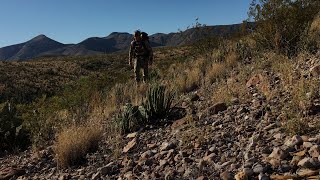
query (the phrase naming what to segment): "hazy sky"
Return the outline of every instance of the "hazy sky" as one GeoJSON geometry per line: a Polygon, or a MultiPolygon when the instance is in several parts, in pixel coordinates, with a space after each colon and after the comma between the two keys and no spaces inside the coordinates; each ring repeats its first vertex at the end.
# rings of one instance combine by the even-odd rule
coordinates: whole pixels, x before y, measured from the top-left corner
{"type": "Polygon", "coordinates": [[[0,47],[11,45],[27,41],[36,36],[42,34],[62,43],[78,43],[89,37],[104,37],[108,35],[112,32],[127,32],[132,33],[135,29],[140,29],[150,34],[159,33],[157,32],[165,33],[176,32],[180,29],[184,29],[189,25],[194,23],[197,17],[200,23],[208,25],[216,25],[240,23],[247,18],[247,11],[251,0],[150,0],[0,0],[0,47]]]}

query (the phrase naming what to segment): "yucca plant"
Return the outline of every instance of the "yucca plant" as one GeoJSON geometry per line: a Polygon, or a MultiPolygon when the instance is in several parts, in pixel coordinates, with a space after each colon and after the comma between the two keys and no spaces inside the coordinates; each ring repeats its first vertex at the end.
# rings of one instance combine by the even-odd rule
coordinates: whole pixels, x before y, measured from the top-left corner
{"type": "Polygon", "coordinates": [[[162,85],[156,84],[149,87],[149,88],[147,92],[146,99],[143,104],[147,117],[149,123],[155,123],[155,121],[166,117],[170,111],[175,95],[175,93],[171,91],[167,90],[167,88],[162,85]]]}

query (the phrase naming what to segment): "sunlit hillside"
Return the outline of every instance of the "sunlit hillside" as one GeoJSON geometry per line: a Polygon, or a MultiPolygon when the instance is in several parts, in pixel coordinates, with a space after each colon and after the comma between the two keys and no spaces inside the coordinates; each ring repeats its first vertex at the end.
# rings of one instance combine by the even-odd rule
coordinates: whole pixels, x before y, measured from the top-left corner
{"type": "MultiPolygon", "coordinates": [[[[216,37],[208,36],[194,43],[176,47],[154,48],[154,63],[149,66],[149,77],[146,83],[137,84],[134,79],[133,69],[128,65],[128,53],[107,54],[83,57],[56,57],[40,58],[25,62],[0,62],[0,162],[0,179],[187,179],[260,180],[277,179],[319,179],[320,165],[320,74],[319,3],[312,1],[298,1],[287,4],[281,1],[273,4],[266,0],[260,7],[253,3],[249,13],[257,23],[253,32],[244,21],[241,32],[228,37],[216,37]]],[[[207,34],[201,29],[201,35],[207,34]]]]}

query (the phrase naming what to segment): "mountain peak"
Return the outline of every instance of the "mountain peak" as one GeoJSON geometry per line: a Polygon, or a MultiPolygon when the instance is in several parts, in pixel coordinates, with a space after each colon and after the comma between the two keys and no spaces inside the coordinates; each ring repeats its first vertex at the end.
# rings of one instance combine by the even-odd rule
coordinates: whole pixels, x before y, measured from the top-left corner
{"type": "Polygon", "coordinates": [[[111,32],[109,36],[113,35],[126,34],[130,34],[126,32],[112,32],[112,34],[111,32]]]}
{"type": "Polygon", "coordinates": [[[121,36],[131,36],[129,33],[125,32],[114,32],[110,33],[106,38],[105,36],[106,39],[113,38],[121,36]]]}
{"type": "Polygon", "coordinates": [[[49,38],[45,35],[43,34],[41,34],[37,36],[31,39],[34,40],[38,41],[38,40],[51,39],[49,38]]]}

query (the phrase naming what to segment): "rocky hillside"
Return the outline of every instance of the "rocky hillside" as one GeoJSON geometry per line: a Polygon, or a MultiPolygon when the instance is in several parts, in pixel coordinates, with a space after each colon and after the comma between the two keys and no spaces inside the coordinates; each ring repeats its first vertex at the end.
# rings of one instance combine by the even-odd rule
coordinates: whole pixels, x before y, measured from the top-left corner
{"type": "MultiPolygon", "coordinates": [[[[247,62],[241,66],[232,70],[223,83],[230,88],[235,88],[242,96],[234,97],[228,103],[212,100],[212,94],[226,96],[228,91],[220,91],[221,84],[217,82],[210,85],[192,91],[185,95],[180,97],[176,110],[183,114],[179,120],[165,119],[161,125],[148,125],[133,133],[122,135],[116,143],[106,137],[99,145],[99,151],[86,155],[84,164],[66,169],[60,168],[55,159],[54,146],[50,146],[39,152],[26,151],[20,154],[5,157],[0,159],[0,179],[16,178],[21,179],[177,179],[207,179],[240,180],[255,179],[264,180],[275,179],[279,180],[290,179],[319,179],[320,163],[320,136],[319,132],[320,108],[319,80],[320,76],[320,56],[308,55],[296,58],[289,67],[286,62],[276,63],[277,58],[272,58],[269,53],[267,61],[254,63],[247,62]],[[304,87],[302,94],[308,99],[301,99],[298,109],[302,114],[301,118],[295,119],[292,104],[299,96],[295,97],[298,86],[287,86],[287,80],[294,82],[312,82],[313,90],[304,87]],[[119,149],[117,155],[109,153],[115,149],[119,149]],[[283,76],[290,71],[291,77],[283,76]],[[243,73],[249,75],[244,77],[243,73]]],[[[105,134],[108,134],[108,124],[106,124],[105,134]]]]}
{"type": "MultiPolygon", "coordinates": [[[[118,52],[128,50],[132,38],[132,34],[126,33],[115,32],[105,37],[91,37],[77,44],[63,44],[55,41],[43,35],[40,35],[24,43],[0,48],[0,60],[4,61],[21,60],[25,60],[45,56],[83,56],[106,53],[118,52]]],[[[236,24],[234,25],[228,25],[212,26],[202,27],[201,30],[195,28],[189,29],[182,33],[174,33],[166,34],[158,33],[150,36],[151,45],[154,47],[165,46],[177,46],[196,41],[197,40],[202,37],[221,36],[229,36],[240,31],[241,24],[236,24]],[[203,31],[207,32],[204,35],[203,31]]]]}

